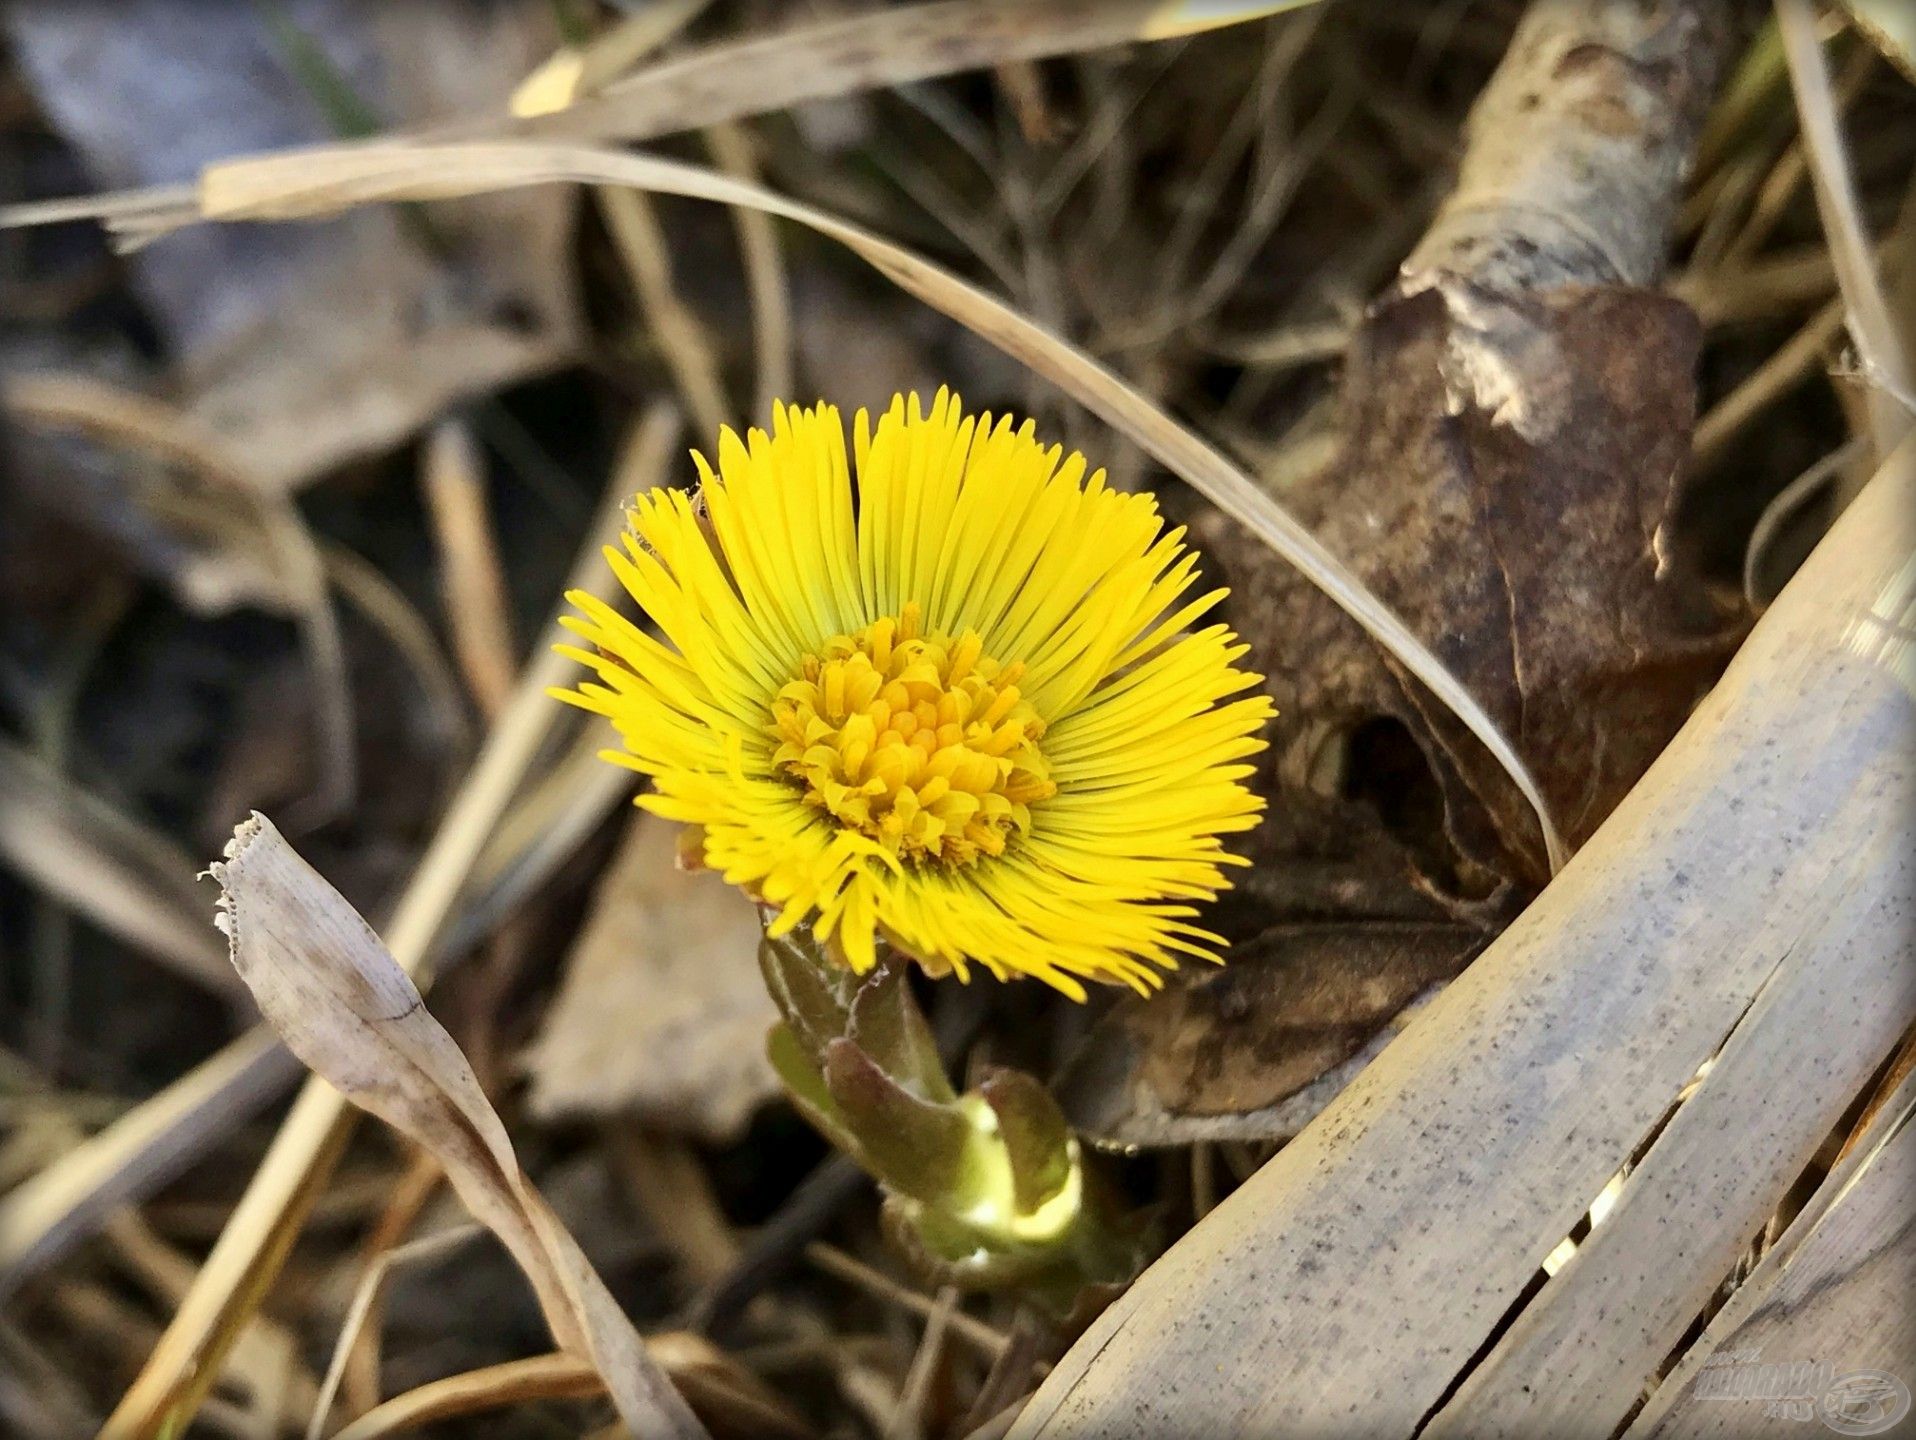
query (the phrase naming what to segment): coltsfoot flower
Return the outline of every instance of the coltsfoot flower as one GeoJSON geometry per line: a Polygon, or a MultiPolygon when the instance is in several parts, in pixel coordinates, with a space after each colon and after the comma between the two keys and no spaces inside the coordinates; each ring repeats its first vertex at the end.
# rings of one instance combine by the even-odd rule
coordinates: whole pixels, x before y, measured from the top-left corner
{"type": "Polygon", "coordinates": [[[1082,999],[1081,977],[1153,988],[1182,955],[1214,959],[1221,940],[1195,925],[1196,906],[1228,885],[1222,836],[1253,826],[1263,803],[1244,786],[1272,705],[1236,662],[1247,649],[1221,624],[1191,629],[1226,592],[1186,598],[1198,577],[1181,530],[1165,531],[1153,497],[1107,489],[1103,474],[1003,417],[969,416],[942,390],[929,412],[899,396],[874,426],[857,413],[850,462],[837,409],[776,406],[771,433],[721,431],[716,471],[698,454],[699,494],[661,489],[636,498],[622,549],[606,551],[618,577],[659,631],[656,639],[586,593],[567,623],[592,648],[566,647],[599,677],[560,697],[611,719],[625,750],[606,754],[652,781],[640,805],[688,826],[688,852],[777,911],[772,935],[805,924],[857,973],[871,969],[882,940],[933,970],[1032,975],[1082,999]]]}

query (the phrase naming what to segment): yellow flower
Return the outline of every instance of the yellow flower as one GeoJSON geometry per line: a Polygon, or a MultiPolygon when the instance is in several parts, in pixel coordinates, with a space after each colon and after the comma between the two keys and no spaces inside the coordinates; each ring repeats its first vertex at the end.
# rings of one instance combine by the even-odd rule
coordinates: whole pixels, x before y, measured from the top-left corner
{"type": "Polygon", "coordinates": [[[928,415],[900,396],[873,428],[857,414],[851,468],[837,410],[776,407],[771,434],[720,432],[717,472],[699,455],[700,496],[659,489],[636,499],[622,553],[608,548],[608,560],[662,638],[648,634],[593,597],[575,592],[570,627],[594,649],[564,647],[599,677],[560,697],[610,718],[626,748],[606,755],[652,780],[640,805],[689,827],[694,854],[776,911],[774,934],[805,923],[857,972],[870,969],[881,938],[937,973],[979,963],[1000,977],[1028,973],[1082,999],[1077,976],[1154,987],[1183,954],[1213,959],[1220,939],[1194,925],[1195,907],[1227,885],[1222,835],[1252,827],[1263,805],[1243,784],[1272,705],[1234,663],[1246,650],[1223,625],[1188,630],[1225,592],[1184,600],[1197,575],[1179,529],[1165,534],[1153,497],[1108,490],[1102,473],[1003,418],[970,417],[942,390],[928,415]]]}

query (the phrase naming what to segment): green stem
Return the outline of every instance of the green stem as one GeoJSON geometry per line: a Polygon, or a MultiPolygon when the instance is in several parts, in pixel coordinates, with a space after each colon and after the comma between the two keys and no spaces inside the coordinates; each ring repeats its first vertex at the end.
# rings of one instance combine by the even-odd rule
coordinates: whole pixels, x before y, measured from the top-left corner
{"type": "Polygon", "coordinates": [[[1087,1292],[1109,1293],[1132,1277],[1148,1254],[1147,1228],[1115,1203],[1043,1085],[1023,1072],[997,1068],[965,1095],[953,1090],[907,979],[908,962],[891,955],[863,978],[834,961],[806,931],[763,940],[760,954],[768,988],[784,1020],[771,1035],[770,1056],[798,1110],[831,1142],[860,1163],[882,1185],[887,1233],[929,1276],[942,1283],[1015,1291],[1062,1318],[1080,1307],[1087,1292]]]}

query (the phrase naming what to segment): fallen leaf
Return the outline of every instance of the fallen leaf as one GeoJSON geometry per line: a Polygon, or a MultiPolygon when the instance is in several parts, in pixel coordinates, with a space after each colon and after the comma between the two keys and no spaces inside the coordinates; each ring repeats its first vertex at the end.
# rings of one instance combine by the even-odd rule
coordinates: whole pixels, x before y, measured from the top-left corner
{"type": "Polygon", "coordinates": [[[724,1144],[738,1138],[755,1111],[778,1093],[778,1082],[765,1053],[765,1036],[778,1017],[757,967],[760,926],[753,904],[712,872],[678,870],[676,825],[636,811],[624,842],[605,873],[542,1031],[523,1059],[531,1078],[529,1109],[542,1120],[635,1114],[656,1130],[724,1144]]]}
{"type": "MultiPolygon", "coordinates": [[[[1468,306],[1435,287],[1387,298],[1369,315],[1350,351],[1342,391],[1341,447],[1332,463],[1284,496],[1310,529],[1361,576],[1481,702],[1533,774],[1567,843],[1581,845],[1645,770],[1713,680],[1741,625],[1662,545],[1691,428],[1697,323],[1688,308],[1647,289],[1573,286],[1468,306]]],[[[1246,845],[1255,867],[1247,888],[1279,928],[1233,951],[1226,973],[1178,976],[1163,1012],[1118,1005],[1074,1067],[1075,1121],[1112,1143],[1165,1144],[1204,1138],[1282,1139],[1308,1120],[1403,1023],[1402,1006],[1456,972],[1549,873],[1531,808],[1493,759],[1385,653],[1260,548],[1217,526],[1205,532],[1240,598],[1234,617],[1279,707],[1266,774],[1272,812],[1246,845]]]]}
{"type": "Polygon", "coordinates": [[[503,1125],[458,1046],[425,1008],[417,988],[357,912],[289,846],[270,821],[256,813],[237,829],[213,875],[222,887],[220,925],[229,937],[233,962],[268,1021],[297,1056],[355,1104],[379,1116],[439,1158],[468,1209],[497,1235],[526,1273],[560,1349],[594,1365],[632,1435],[704,1439],[706,1432],[653,1359],[585,1256],[522,1170],[503,1125]]]}
{"type": "MultiPolygon", "coordinates": [[[[37,562],[45,576],[27,573],[52,595],[90,593],[100,577],[96,566],[81,574],[63,562],[75,543],[94,548],[102,564],[114,563],[165,585],[185,609],[197,615],[221,615],[247,604],[281,615],[297,608],[255,524],[234,507],[187,493],[166,470],[143,458],[22,423],[7,435],[13,450],[5,467],[6,513],[0,516],[0,531],[18,562],[9,564],[9,587],[21,585],[18,571],[37,562]]],[[[10,356],[0,359],[0,368],[11,368],[10,356]]],[[[72,374],[75,361],[58,367],[72,374]]]]}
{"type": "MultiPolygon", "coordinates": [[[[349,458],[386,449],[458,400],[557,365],[571,349],[576,324],[567,253],[574,200],[551,188],[427,209],[382,208],[300,228],[215,227],[148,246],[132,260],[132,277],[175,357],[180,390],[197,419],[222,432],[259,474],[292,487],[349,458]]],[[[203,165],[243,152],[335,138],[361,110],[381,127],[503,112],[513,85],[554,47],[550,7],[532,3],[473,5],[447,0],[384,6],[373,0],[289,0],[277,5],[205,5],[196,0],[76,0],[0,10],[13,55],[51,119],[102,185],[152,185],[191,180],[203,165]]]]}
{"type": "Polygon", "coordinates": [[[1072,1126],[1097,1143],[1124,1147],[1184,1144],[1199,1140],[1288,1138],[1336,1093],[1309,1094],[1317,1081],[1381,1044],[1404,1021],[1406,1008],[1460,971],[1490,937],[1483,929],[1450,922],[1342,922],[1279,925],[1234,950],[1225,966],[1188,969],[1157,997],[1123,996],[1094,1026],[1055,1088],[1072,1126]]]}
{"type": "Polygon", "coordinates": [[[1179,977],[1174,1011],[1153,1018],[1116,1013],[1082,1063],[1101,1069],[1102,1103],[1079,1112],[1113,1136],[1282,1138],[1326,1100],[1402,1020],[1402,1005],[1460,966],[1554,870],[1533,813],[1541,808],[1569,849],[1588,838],[1674,734],[1738,640],[1746,615],[1693,574],[1670,516],[1691,444],[1700,322],[1660,288],[1682,176],[1731,33],[1715,7],[1532,6],[1470,114],[1455,187],[1347,349],[1332,454],[1272,488],[1318,542],[1340,557],[1457,681],[1515,753],[1494,759],[1400,663],[1377,646],[1242,533],[1201,519],[1195,527],[1232,582],[1231,615],[1279,708],[1263,778],[1271,809],[1244,849],[1253,866],[1247,892],[1286,939],[1274,954],[1248,943],[1232,951],[1230,977],[1179,977]],[[1377,951],[1393,923],[1458,924],[1457,936],[1377,951]],[[1286,925],[1323,923],[1304,945],[1286,925]]]}
{"type": "MultiPolygon", "coordinates": [[[[1343,380],[1343,451],[1332,465],[1286,497],[1317,536],[1352,565],[1482,702],[1532,770],[1567,841],[1584,841],[1674,733],[1718,670],[1740,628],[1659,544],[1688,448],[1699,327],[1688,307],[1648,290],[1577,286],[1495,303],[1498,314],[1523,331],[1516,344],[1523,377],[1492,411],[1457,390],[1458,314],[1436,288],[1382,302],[1359,333],[1343,380]]],[[[1345,740],[1381,717],[1402,723],[1421,750],[1441,791],[1443,836],[1476,889],[1505,877],[1531,887],[1548,877],[1530,809],[1483,752],[1385,654],[1256,548],[1223,533],[1217,546],[1238,594],[1257,597],[1235,616],[1281,708],[1272,738],[1277,791],[1304,789],[1328,742],[1345,740]]]]}

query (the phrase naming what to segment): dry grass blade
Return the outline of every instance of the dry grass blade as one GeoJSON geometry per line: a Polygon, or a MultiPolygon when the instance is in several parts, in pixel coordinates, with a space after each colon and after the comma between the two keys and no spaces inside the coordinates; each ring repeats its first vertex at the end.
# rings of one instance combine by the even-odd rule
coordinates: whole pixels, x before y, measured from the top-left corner
{"type": "Polygon", "coordinates": [[[886,1440],[905,1440],[923,1434],[922,1416],[931,1387],[943,1358],[946,1332],[957,1305],[959,1294],[955,1287],[945,1286],[939,1291],[929,1320],[906,1375],[893,1420],[886,1433],[886,1440]]]}
{"type": "Polygon", "coordinates": [[[1903,74],[1916,84],[1916,9],[1904,0],[1840,0],[1851,20],[1903,74]]]}
{"type": "Polygon", "coordinates": [[[555,1339],[565,1352],[594,1363],[624,1421],[636,1436],[704,1437],[704,1429],[645,1350],[643,1342],[577,1244],[521,1168],[506,1131],[457,1044],[428,1012],[416,986],[356,911],[257,813],[239,827],[214,873],[222,888],[222,927],[232,941],[232,959],[268,1019],[296,1055],[355,1104],[379,1116],[435,1155],[469,1210],[501,1239],[531,1282],[555,1339]]]}
{"type": "Polygon", "coordinates": [[[686,406],[689,417],[700,435],[714,434],[729,413],[716,348],[698,316],[681,297],[675,284],[666,234],[649,195],[635,191],[607,190],[598,196],[604,218],[665,363],[686,406]]]}
{"type": "Polygon", "coordinates": [[[387,1277],[396,1269],[440,1257],[459,1247],[478,1230],[476,1226],[462,1225],[455,1229],[428,1236],[395,1249],[382,1251],[363,1273],[349,1303],[329,1365],[321,1382],[306,1432],[307,1440],[322,1440],[331,1410],[357,1343],[378,1300],[387,1277]]]}
{"type": "Polygon", "coordinates": [[[0,1424],[22,1440],[63,1440],[87,1432],[96,1421],[78,1382],[12,1323],[0,1319],[0,1366],[4,1366],[6,1383],[0,1386],[0,1424]]]}
{"type": "MultiPolygon", "coordinates": [[[[812,1242],[803,1249],[806,1259],[823,1272],[845,1281],[881,1300],[929,1320],[939,1312],[940,1304],[825,1242],[812,1242]]],[[[988,1359],[995,1361],[1009,1348],[1011,1342],[1007,1336],[961,1310],[952,1310],[945,1321],[954,1334],[975,1348],[988,1359]]]]}
{"type": "MultiPolygon", "coordinates": [[[[601,93],[554,110],[547,108],[581,92],[595,67],[561,55],[552,70],[535,72],[514,102],[524,117],[515,123],[487,117],[414,135],[396,134],[375,143],[478,138],[509,128],[528,137],[574,141],[639,141],[783,110],[802,103],[1011,63],[1183,35],[1282,13],[1317,0],[1226,0],[1026,0],[1013,6],[998,0],[937,0],[793,27],[786,32],[715,44],[607,85],[601,93]]],[[[0,227],[90,219],[111,220],[135,234],[190,203],[192,193],[184,186],[164,185],[108,195],[0,206],[0,227]]],[[[639,29],[640,53],[663,41],[660,25],[639,29]]]]}
{"type": "Polygon", "coordinates": [[[1753,609],[1760,610],[1775,598],[1776,590],[1769,587],[1772,551],[1799,511],[1851,466],[1867,457],[1868,436],[1856,435],[1811,465],[1778,493],[1765,507],[1747,541],[1742,574],[1744,594],[1753,609]]]}
{"type": "Polygon", "coordinates": [[[165,839],[97,797],[82,790],[25,751],[0,740],[0,859],[104,930],[214,993],[230,997],[239,994],[203,921],[203,908],[193,883],[194,865],[165,839]]]}
{"type": "Polygon", "coordinates": [[[471,692],[485,716],[496,717],[510,695],[514,679],[515,661],[503,568],[488,509],[483,460],[467,427],[455,419],[436,425],[425,446],[421,480],[438,545],[444,603],[454,649],[471,692]]]}
{"type": "Polygon", "coordinates": [[[515,116],[530,117],[557,112],[594,93],[674,37],[709,5],[710,0],[659,0],[615,22],[585,45],[563,47],[522,82],[511,97],[510,108],[515,116]]]}
{"type": "Polygon", "coordinates": [[[342,545],[328,544],[321,549],[329,583],[385,640],[410,671],[418,687],[420,702],[431,719],[432,733],[441,738],[450,780],[456,778],[458,765],[470,754],[473,734],[461,686],[430,625],[393,581],[358,553],[342,545]]]}
{"type": "Polygon", "coordinates": [[[467,903],[441,945],[440,963],[460,954],[493,930],[566,862],[619,805],[631,799],[635,781],[601,760],[602,739],[583,728],[569,751],[556,761],[551,771],[530,785],[502,818],[492,840],[476,862],[467,903]]]}
{"type": "MultiPolygon", "coordinates": [[[[303,1345],[292,1329],[270,1317],[256,1315],[239,1336],[222,1377],[220,1403],[246,1419],[234,1432],[245,1440],[275,1436],[290,1426],[292,1418],[312,1409],[317,1393],[317,1382],[304,1363],[303,1345]]],[[[120,1211],[105,1228],[103,1237],[116,1269],[163,1310],[171,1307],[190,1285],[197,1263],[150,1228],[135,1209],[120,1211]]]]}
{"type": "Polygon", "coordinates": [[[910,251],[849,222],[732,176],[651,157],[573,146],[509,142],[492,144],[395,145],[236,161],[208,169],[201,181],[198,217],[222,220],[286,219],[324,215],[374,200],[446,198],[556,181],[626,186],[758,209],[796,222],[845,245],[907,291],[1037,371],[1204,494],[1305,574],[1453,712],[1494,756],[1535,810],[1552,869],[1560,868],[1566,852],[1532,776],[1490,716],[1448,669],[1358,577],[1225,456],[1105,366],[998,300],[910,251]]]}
{"type": "MultiPolygon", "coordinates": [[[[526,136],[567,141],[636,141],[788,108],[804,102],[919,81],[943,75],[1183,34],[1276,14],[1314,0],[1259,0],[1222,4],[1175,0],[1025,0],[1013,6],[998,0],[940,0],[819,21],[769,35],[717,43],[611,83],[597,95],[551,113],[526,117],[517,128],[526,136]]],[[[465,138],[498,132],[492,121],[435,132],[432,138],[465,138]]]]}
{"type": "MultiPolygon", "coordinates": [[[[604,1393],[603,1379],[591,1365],[561,1352],[509,1362],[445,1378],[387,1400],[335,1434],[334,1440],[377,1440],[441,1421],[538,1400],[585,1399],[604,1393]]],[[[762,1437],[766,1440],[809,1440],[812,1435],[756,1378],[739,1368],[703,1339],[687,1332],[673,1331],[653,1336],[648,1343],[656,1360],[726,1433],[762,1437]]]]}
{"type": "MultiPolygon", "coordinates": [[[[347,1134],[348,1112],[338,1092],[315,1080],[304,1090],[154,1352],[107,1424],[106,1436],[152,1435],[186,1424],[239,1328],[268,1290],[347,1134]]],[[[542,642],[443,820],[386,929],[387,949],[421,982],[480,856],[559,717],[545,692],[565,679],[571,664],[542,642]]],[[[661,475],[679,425],[669,406],[649,410],[591,528],[569,586],[599,593],[614,584],[598,552],[622,527],[622,501],[636,475],[661,475]]],[[[180,1083],[186,1086],[223,1058],[217,1056],[180,1083]]],[[[148,1104],[168,1105],[176,1085],[148,1104]]]]}
{"type": "MultiPolygon", "coordinates": [[[[754,413],[767,414],[776,400],[793,393],[794,342],[789,284],[775,225],[763,211],[734,207],[734,214],[752,318],[755,367],[754,413]]],[[[728,122],[708,128],[705,141],[719,169],[749,184],[759,177],[751,143],[743,127],[728,122]]]]}
{"type": "Polygon", "coordinates": [[[1675,277],[1668,286],[1669,293],[1689,304],[1706,328],[1791,314],[1828,296],[1834,287],[1834,271],[1826,248],[1820,244],[1783,250],[1765,258],[1715,270],[1690,269],[1675,277]]]}
{"type": "Polygon", "coordinates": [[[1721,458],[1731,440],[1765,411],[1778,395],[1803,382],[1816,372],[1843,331],[1845,312],[1840,297],[1822,307],[1733,390],[1699,418],[1692,436],[1692,462],[1702,468],[1721,458]]]}
{"type": "Polygon", "coordinates": [[[1846,310],[1850,334],[1860,356],[1869,395],[1870,425],[1878,456],[1885,456],[1916,423],[1916,383],[1864,229],[1846,150],[1838,124],[1836,102],[1809,0],[1777,0],[1777,16],[1818,204],[1846,310]]]}
{"type": "Polygon", "coordinates": [[[508,1362],[442,1379],[389,1400],[336,1433],[334,1440],[379,1440],[440,1421],[538,1400],[589,1398],[603,1392],[604,1382],[591,1364],[563,1352],[508,1362]]]}
{"type": "Polygon", "coordinates": [[[102,1223],[120,1205],[143,1198],[181,1174],[282,1093],[299,1071],[298,1064],[265,1027],[256,1027],[183,1077],[9,1193],[0,1203],[0,1302],[102,1223]]]}

